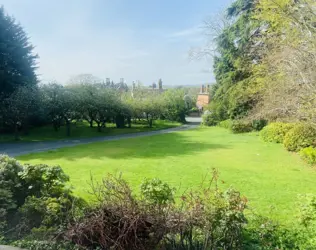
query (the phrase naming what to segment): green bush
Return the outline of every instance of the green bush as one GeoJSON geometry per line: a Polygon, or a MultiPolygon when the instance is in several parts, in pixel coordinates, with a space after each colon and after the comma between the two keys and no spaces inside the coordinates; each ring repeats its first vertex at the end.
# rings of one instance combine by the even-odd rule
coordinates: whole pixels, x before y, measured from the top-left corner
{"type": "Polygon", "coordinates": [[[141,193],[145,199],[151,203],[156,204],[165,204],[169,202],[174,202],[174,196],[173,198],[174,192],[175,190],[171,188],[170,187],[167,183],[164,183],[159,179],[156,178],[151,180],[145,179],[141,185],[141,193]]]}
{"type": "Polygon", "coordinates": [[[231,129],[233,121],[229,119],[227,120],[225,120],[218,123],[218,126],[226,129],[231,129]]]}
{"type": "Polygon", "coordinates": [[[276,123],[271,123],[267,126],[262,129],[260,133],[260,137],[266,142],[270,142],[283,143],[284,138],[287,132],[288,132],[296,125],[291,123],[274,122],[276,123]]]}
{"type": "Polygon", "coordinates": [[[4,156],[0,156],[0,215],[2,231],[10,232],[2,235],[10,240],[14,240],[18,235],[20,236],[29,234],[33,229],[43,225],[49,227],[58,227],[70,218],[70,211],[73,211],[73,206],[79,207],[84,205],[83,201],[74,197],[71,190],[65,186],[69,179],[58,165],[52,167],[45,165],[21,165],[14,159],[4,156]]]}
{"type": "Polygon", "coordinates": [[[205,126],[216,126],[218,122],[216,118],[213,113],[207,113],[209,114],[204,114],[202,117],[202,124],[205,126]]]}
{"type": "Polygon", "coordinates": [[[305,148],[301,149],[300,154],[301,158],[308,163],[312,165],[314,165],[316,162],[316,149],[312,147],[307,147],[309,148],[305,148]]]}
{"type": "Polygon", "coordinates": [[[259,120],[254,120],[252,121],[252,125],[253,129],[257,131],[261,131],[267,124],[268,123],[267,120],[261,119],[259,120]]]}
{"type": "Polygon", "coordinates": [[[303,148],[305,148],[311,146],[316,146],[316,128],[314,125],[303,123],[295,125],[285,136],[283,142],[286,149],[290,151],[296,151],[296,152],[303,148]]]}
{"type": "Polygon", "coordinates": [[[231,126],[231,130],[232,132],[237,134],[238,133],[244,133],[251,132],[253,129],[252,124],[250,122],[242,120],[237,120],[233,121],[233,122],[231,126]]]}
{"type": "Polygon", "coordinates": [[[69,242],[64,242],[48,241],[28,240],[21,240],[13,243],[13,245],[18,247],[23,248],[30,250],[74,250],[78,250],[82,249],[83,250],[84,249],[77,246],[76,246],[69,242]]]}

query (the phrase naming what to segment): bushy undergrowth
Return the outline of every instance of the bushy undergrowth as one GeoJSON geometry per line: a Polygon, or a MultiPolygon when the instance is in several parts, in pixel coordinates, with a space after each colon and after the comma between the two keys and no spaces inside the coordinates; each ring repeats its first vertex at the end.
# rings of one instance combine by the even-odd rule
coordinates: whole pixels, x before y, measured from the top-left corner
{"type": "Polygon", "coordinates": [[[202,117],[202,124],[205,126],[216,126],[218,122],[218,121],[214,115],[213,113],[206,113],[208,114],[204,114],[202,117]]]}
{"type": "Polygon", "coordinates": [[[252,126],[255,131],[260,131],[265,127],[267,126],[268,121],[263,119],[259,119],[261,120],[253,120],[252,122],[252,126]]]}
{"type": "Polygon", "coordinates": [[[232,132],[237,134],[238,133],[247,133],[252,131],[253,129],[251,122],[243,120],[234,120],[231,126],[231,130],[232,132]]]}
{"type": "Polygon", "coordinates": [[[3,240],[14,240],[30,234],[33,229],[42,226],[55,229],[60,227],[68,221],[70,212],[75,207],[80,207],[84,205],[83,201],[74,197],[70,189],[66,185],[69,179],[59,166],[50,167],[46,165],[22,165],[15,160],[6,156],[0,156],[0,222],[0,230],[3,240]]]}
{"type": "Polygon", "coordinates": [[[0,234],[0,242],[35,250],[45,249],[52,250],[68,249],[72,250],[87,249],[238,249],[313,249],[316,244],[316,195],[301,195],[299,205],[299,220],[294,227],[287,228],[260,216],[245,216],[245,210],[247,206],[247,199],[231,188],[222,192],[217,186],[218,172],[214,170],[208,185],[198,190],[190,190],[183,194],[176,196],[176,190],[158,179],[145,179],[140,187],[140,192],[135,192],[122,177],[109,176],[103,179],[101,183],[91,184],[95,200],[89,205],[75,198],[66,186],[68,178],[59,167],[49,167],[45,165],[22,165],[12,158],[1,156],[0,161],[0,199],[2,230],[0,234]]]}
{"type": "Polygon", "coordinates": [[[316,149],[312,147],[308,147],[308,148],[301,149],[300,151],[300,155],[303,160],[312,165],[315,165],[316,163],[316,149]]]}
{"type": "Polygon", "coordinates": [[[275,123],[270,123],[268,126],[264,127],[260,133],[260,137],[266,142],[270,142],[283,143],[284,138],[288,131],[289,132],[295,125],[296,124],[279,122],[273,122],[275,123]]]}
{"type": "Polygon", "coordinates": [[[216,183],[216,177],[214,174],[213,182],[209,188],[194,192],[190,192],[182,195],[180,204],[175,205],[170,186],[157,180],[147,181],[142,185],[142,197],[136,197],[126,182],[122,178],[111,177],[104,179],[101,185],[94,189],[98,201],[95,207],[88,211],[82,219],[71,225],[65,234],[67,238],[78,245],[89,248],[98,246],[103,249],[115,248],[120,249],[154,249],[158,248],[183,249],[240,249],[242,242],[242,231],[246,221],[244,214],[247,200],[242,198],[239,193],[231,189],[223,192],[218,189],[216,183]]]}
{"type": "Polygon", "coordinates": [[[316,127],[313,125],[305,123],[299,123],[301,124],[297,124],[289,131],[286,134],[283,142],[286,149],[290,151],[296,151],[296,152],[304,148],[312,146],[316,146],[316,127]]]}
{"type": "Polygon", "coordinates": [[[16,246],[24,249],[33,250],[84,250],[84,249],[69,242],[60,241],[62,242],[54,241],[48,241],[42,240],[44,241],[34,240],[22,240],[14,242],[14,246],[16,246]]]}
{"type": "Polygon", "coordinates": [[[229,119],[227,120],[225,120],[218,123],[218,126],[226,129],[231,129],[233,121],[229,119]]]}

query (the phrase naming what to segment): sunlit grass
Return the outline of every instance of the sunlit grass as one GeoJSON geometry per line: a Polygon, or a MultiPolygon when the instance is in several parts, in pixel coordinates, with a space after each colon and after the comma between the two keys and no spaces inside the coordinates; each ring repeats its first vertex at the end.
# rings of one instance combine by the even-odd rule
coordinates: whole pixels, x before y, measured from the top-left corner
{"type": "Polygon", "coordinates": [[[109,173],[115,173],[122,172],[124,177],[137,189],[145,177],[151,178],[157,177],[181,189],[179,193],[191,188],[198,188],[206,174],[211,172],[212,168],[217,168],[220,173],[220,178],[225,188],[231,185],[248,198],[250,207],[262,214],[285,221],[291,221],[296,213],[295,205],[298,194],[316,192],[315,178],[316,172],[301,161],[298,155],[286,151],[282,145],[262,142],[256,134],[235,135],[222,128],[203,128],[195,130],[186,131],[169,134],[107,142],[103,142],[61,149],[56,151],[34,154],[18,157],[22,162],[43,163],[51,165],[57,164],[63,167],[66,173],[70,175],[71,183],[75,188],[75,193],[87,198],[89,188],[90,174],[96,180],[100,180],[109,173]]]}

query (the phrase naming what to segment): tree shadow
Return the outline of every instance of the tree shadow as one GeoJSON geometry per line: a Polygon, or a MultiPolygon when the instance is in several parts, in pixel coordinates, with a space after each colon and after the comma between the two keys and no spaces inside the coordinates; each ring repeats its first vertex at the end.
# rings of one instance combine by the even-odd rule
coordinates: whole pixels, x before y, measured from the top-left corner
{"type": "Polygon", "coordinates": [[[200,152],[209,150],[226,149],[231,147],[224,144],[216,144],[209,142],[199,141],[199,138],[195,138],[191,136],[186,136],[186,133],[168,133],[170,134],[165,134],[142,137],[125,139],[114,141],[107,141],[81,145],[73,147],[69,147],[41,153],[35,153],[24,156],[20,156],[19,159],[24,160],[42,160],[43,162],[46,160],[65,159],[71,161],[77,160],[82,158],[101,159],[111,158],[112,159],[128,159],[137,158],[141,159],[146,158],[162,158],[171,156],[192,155],[196,154],[200,152]]]}

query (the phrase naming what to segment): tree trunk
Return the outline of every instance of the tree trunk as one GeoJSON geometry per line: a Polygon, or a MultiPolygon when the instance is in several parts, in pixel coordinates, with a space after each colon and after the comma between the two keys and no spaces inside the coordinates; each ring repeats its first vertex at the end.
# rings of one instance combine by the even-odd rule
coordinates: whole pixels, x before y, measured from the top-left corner
{"type": "Polygon", "coordinates": [[[132,122],[131,117],[128,117],[127,120],[128,128],[131,128],[131,124],[132,122]]]}
{"type": "Polygon", "coordinates": [[[91,128],[93,128],[93,120],[91,120],[89,121],[90,127],[91,128]]]}
{"type": "Polygon", "coordinates": [[[149,127],[152,128],[153,123],[153,119],[151,117],[149,120],[149,127]]]}
{"type": "Polygon", "coordinates": [[[18,128],[18,123],[15,123],[15,127],[14,131],[15,139],[16,141],[20,140],[18,128]]]}
{"type": "Polygon", "coordinates": [[[66,122],[66,133],[68,137],[70,136],[71,128],[71,124],[67,119],[66,122]]]}
{"type": "Polygon", "coordinates": [[[102,129],[101,122],[97,122],[97,126],[98,132],[102,132],[102,129]]]}

